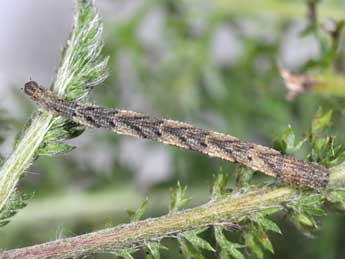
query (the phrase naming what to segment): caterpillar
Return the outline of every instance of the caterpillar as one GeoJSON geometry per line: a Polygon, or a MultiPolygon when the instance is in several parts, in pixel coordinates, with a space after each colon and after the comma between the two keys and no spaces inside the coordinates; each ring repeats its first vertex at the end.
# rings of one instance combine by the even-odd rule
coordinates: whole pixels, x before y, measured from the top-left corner
{"type": "Polygon", "coordinates": [[[93,105],[69,101],[63,99],[57,96],[51,91],[41,86],[34,81],[28,81],[24,87],[24,92],[43,109],[58,115],[63,116],[85,126],[93,128],[103,128],[111,130],[118,134],[128,135],[144,139],[148,139],[185,149],[199,152],[210,156],[245,165],[254,170],[260,171],[268,175],[278,178],[283,182],[296,185],[300,187],[305,187],[320,190],[324,189],[328,183],[329,175],[328,169],[317,163],[299,160],[291,156],[285,155],[274,149],[253,143],[241,140],[233,136],[217,132],[196,127],[190,124],[173,120],[153,117],[140,113],[132,111],[117,109],[111,109],[93,105]]]}

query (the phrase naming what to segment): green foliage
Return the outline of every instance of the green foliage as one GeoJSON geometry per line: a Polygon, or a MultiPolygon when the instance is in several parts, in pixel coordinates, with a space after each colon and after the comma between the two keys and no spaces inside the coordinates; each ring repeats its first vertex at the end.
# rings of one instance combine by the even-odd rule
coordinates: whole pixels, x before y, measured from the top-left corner
{"type": "Polygon", "coordinates": [[[58,71],[56,79],[53,85],[53,90],[57,91],[58,94],[63,94],[66,99],[83,101],[89,93],[91,87],[95,86],[104,81],[107,76],[106,70],[108,58],[102,58],[101,53],[103,45],[103,40],[102,35],[103,29],[102,22],[94,6],[94,1],[86,0],[79,0],[75,20],[74,29],[66,48],[63,52],[61,65],[58,71]]]}
{"type": "Polygon", "coordinates": [[[254,254],[258,258],[264,258],[264,250],[274,253],[273,245],[270,240],[267,232],[270,231],[281,234],[281,230],[277,224],[271,220],[266,217],[280,210],[279,208],[273,208],[258,212],[253,214],[248,217],[244,224],[242,234],[246,249],[247,253],[254,254]]]}
{"type": "Polygon", "coordinates": [[[59,117],[55,119],[55,124],[52,125],[49,131],[45,134],[45,139],[47,142],[60,141],[66,140],[77,137],[83,132],[85,128],[79,124],[76,123],[71,121],[67,124],[64,123],[65,119],[66,118],[60,117],[59,117]]]}
{"type": "MultiPolygon", "coordinates": [[[[63,52],[62,57],[62,61],[55,80],[52,87],[53,91],[69,100],[85,101],[88,94],[92,87],[103,81],[106,77],[107,58],[102,58],[101,53],[103,44],[102,33],[102,24],[100,19],[94,6],[94,1],[90,0],[78,0],[77,8],[74,21],[74,28],[63,52]]],[[[64,118],[51,116],[45,112],[36,112],[35,114],[16,138],[14,150],[10,157],[6,160],[1,169],[0,174],[0,210],[9,205],[6,205],[15,190],[16,185],[19,180],[33,160],[38,158],[39,154],[49,156],[68,152],[74,148],[62,142],[67,139],[80,135],[83,131],[82,127],[64,118]]]]}
{"type": "Polygon", "coordinates": [[[16,215],[19,210],[23,208],[27,205],[27,201],[31,197],[23,195],[18,192],[15,192],[10,199],[6,205],[0,212],[0,227],[2,227],[8,224],[9,223],[11,218],[16,215]]]}
{"type": "Polygon", "coordinates": [[[222,197],[228,193],[227,188],[229,177],[229,176],[222,173],[219,174],[214,176],[214,183],[212,187],[211,199],[216,200],[222,197]]]}
{"type": "Polygon", "coordinates": [[[334,166],[340,164],[345,158],[345,152],[344,148],[340,145],[335,145],[335,136],[324,135],[331,125],[332,111],[324,112],[320,108],[312,122],[312,126],[310,132],[308,133],[308,137],[311,144],[312,149],[308,159],[318,162],[328,167],[334,166]]]}
{"type": "MultiPolygon", "coordinates": [[[[103,28],[101,20],[95,9],[93,1],[87,0],[79,0],[79,4],[75,18],[75,23],[73,32],[63,53],[61,66],[58,71],[56,79],[53,85],[53,90],[68,100],[77,100],[82,102],[86,100],[91,89],[105,80],[107,76],[107,68],[108,58],[103,58],[101,54],[103,45],[103,40],[102,36],[103,28]]],[[[68,152],[74,148],[65,144],[60,143],[61,141],[79,136],[85,129],[76,123],[62,117],[58,117],[53,122],[40,147],[37,151],[37,155],[54,155],[68,152]]]]}
{"type": "Polygon", "coordinates": [[[321,134],[325,129],[329,128],[332,124],[331,120],[332,118],[332,111],[324,112],[323,112],[321,108],[320,108],[316,114],[314,120],[312,121],[311,134],[314,138],[315,137],[321,134]]]}
{"type": "MultiPolygon", "coordinates": [[[[334,166],[344,161],[345,156],[344,149],[341,145],[335,145],[334,141],[334,137],[326,135],[332,125],[332,111],[325,112],[320,108],[316,114],[312,123],[311,128],[307,133],[307,137],[296,145],[294,144],[295,140],[295,135],[291,127],[286,130],[281,138],[277,138],[275,141],[275,147],[279,149],[283,152],[289,154],[296,152],[301,146],[301,145],[307,141],[311,148],[308,157],[309,160],[321,163],[329,167],[334,166]]],[[[335,203],[341,208],[344,201],[341,190],[325,192],[323,194],[303,193],[301,199],[287,203],[289,218],[304,234],[310,236],[313,231],[318,228],[317,219],[325,214],[324,208],[324,202],[326,198],[330,203],[335,203]]]]}
{"type": "Polygon", "coordinates": [[[180,236],[187,240],[190,244],[191,243],[196,250],[203,249],[210,251],[215,251],[209,243],[203,239],[198,236],[201,232],[205,231],[208,228],[203,228],[195,230],[185,232],[182,234],[180,236]]]}
{"type": "Polygon", "coordinates": [[[184,258],[188,258],[203,259],[204,257],[199,250],[194,249],[188,241],[182,238],[178,238],[178,240],[182,254],[183,254],[184,258]]]}
{"type": "Polygon", "coordinates": [[[345,152],[344,148],[340,145],[335,145],[335,136],[329,136],[327,133],[332,125],[332,110],[325,112],[320,108],[316,114],[312,122],[311,129],[307,132],[307,136],[300,141],[296,143],[296,137],[293,128],[290,126],[285,130],[281,136],[275,137],[274,142],[274,148],[282,152],[282,153],[290,155],[295,153],[306,143],[310,144],[311,149],[308,155],[308,159],[312,161],[318,162],[328,167],[336,166],[342,162],[345,158],[345,152]]]}
{"type": "Polygon", "coordinates": [[[291,210],[289,212],[291,221],[296,225],[298,229],[306,235],[310,236],[312,231],[318,228],[317,219],[316,221],[315,217],[325,216],[325,212],[323,208],[324,200],[324,196],[320,194],[311,194],[303,197],[297,201],[293,201],[286,206],[291,210]]]}
{"type": "Polygon", "coordinates": [[[127,212],[131,219],[131,222],[135,222],[141,219],[145,212],[147,208],[148,204],[148,198],[146,198],[142,203],[139,208],[135,211],[129,210],[127,210],[127,212]]]}
{"type": "Polygon", "coordinates": [[[293,154],[297,152],[307,140],[306,138],[305,138],[300,141],[296,143],[294,130],[293,130],[291,126],[289,125],[287,129],[283,132],[282,136],[276,137],[274,140],[274,148],[280,151],[284,154],[292,155],[293,154]]]}
{"type": "Polygon", "coordinates": [[[321,27],[318,23],[310,23],[305,29],[302,34],[302,36],[306,36],[311,35],[315,37],[318,41],[320,45],[320,54],[318,58],[311,60],[306,64],[305,68],[320,68],[324,70],[330,69],[337,59],[339,52],[338,46],[339,44],[341,31],[343,30],[344,24],[344,20],[331,20],[333,29],[328,30],[324,23],[321,27]]]}
{"type": "Polygon", "coordinates": [[[251,169],[247,167],[242,165],[238,165],[235,172],[236,174],[236,186],[243,191],[245,191],[249,190],[250,186],[250,182],[253,177],[254,171],[251,169]]]}
{"type": "Polygon", "coordinates": [[[74,149],[74,147],[64,143],[54,142],[50,143],[43,143],[38,151],[38,155],[40,156],[44,155],[47,156],[51,156],[55,155],[62,154],[69,152],[74,149]]]}
{"type": "MultiPolygon", "coordinates": [[[[320,109],[315,118],[307,137],[296,143],[296,136],[293,130],[290,126],[280,137],[276,137],[275,142],[275,147],[286,154],[292,154],[299,150],[306,142],[310,143],[312,154],[320,154],[309,159],[319,161],[320,160],[329,165],[337,164],[342,159],[343,153],[341,146],[334,147],[333,143],[327,145],[319,139],[330,139],[325,133],[331,125],[331,112],[323,113],[320,109]]],[[[342,191],[336,191],[324,192],[319,194],[311,193],[301,193],[301,198],[295,201],[289,201],[284,205],[288,210],[289,219],[305,234],[310,236],[313,230],[317,229],[318,225],[318,218],[325,215],[324,204],[326,198],[330,203],[334,203],[341,209],[344,205],[344,196],[342,191]]],[[[279,226],[273,221],[266,217],[282,210],[282,208],[269,208],[251,215],[246,219],[242,221],[242,234],[246,249],[251,254],[258,258],[264,258],[264,250],[274,253],[274,249],[267,232],[270,231],[281,234],[279,226]]],[[[215,179],[212,195],[213,199],[223,197],[227,184],[227,179],[223,174],[219,174],[215,179]]],[[[219,226],[215,226],[217,246],[223,247],[219,243],[228,244],[228,249],[222,248],[220,255],[225,257],[230,256],[229,251],[233,251],[234,247],[224,236],[220,238],[219,234],[223,228],[219,226]]],[[[239,255],[231,255],[235,257],[239,255]]]]}
{"type": "Polygon", "coordinates": [[[125,259],[133,259],[135,258],[131,255],[133,254],[138,250],[134,248],[127,248],[129,249],[125,249],[117,250],[115,254],[116,254],[117,257],[125,259]]]}
{"type": "Polygon", "coordinates": [[[203,253],[202,255],[202,250],[206,250],[214,252],[215,251],[213,247],[205,240],[197,235],[204,231],[208,228],[199,228],[201,229],[190,230],[192,231],[187,231],[178,235],[178,239],[180,246],[182,252],[186,259],[187,258],[196,258],[200,259],[204,258],[203,253]]]}
{"type": "Polygon", "coordinates": [[[264,256],[264,255],[263,251],[258,242],[259,241],[260,242],[261,240],[261,244],[263,243],[262,240],[264,240],[264,237],[262,237],[261,232],[260,230],[256,229],[251,229],[250,228],[251,232],[245,233],[244,236],[246,246],[249,251],[254,254],[256,258],[262,259],[264,256]]]}
{"type": "MultiPolygon", "coordinates": [[[[16,215],[19,210],[27,206],[27,202],[30,198],[30,196],[21,194],[17,191],[15,191],[11,196],[7,203],[6,204],[1,210],[0,208],[0,228],[8,224],[9,223],[11,218],[16,215]]],[[[0,143],[1,145],[4,141],[4,137],[2,135],[7,131],[8,131],[10,126],[11,120],[4,115],[5,112],[1,109],[0,110],[0,143]]],[[[0,162],[2,165],[2,156],[0,156],[0,162]]]]}
{"type": "Polygon", "coordinates": [[[345,191],[343,190],[332,190],[327,194],[326,198],[328,202],[332,203],[333,206],[337,209],[341,211],[344,211],[345,209],[345,191]]]}
{"type": "Polygon", "coordinates": [[[148,242],[145,244],[146,250],[147,259],[160,259],[160,249],[168,250],[168,248],[164,246],[159,242],[148,242]]]}
{"type": "Polygon", "coordinates": [[[217,244],[220,248],[220,252],[219,256],[221,259],[232,258],[230,257],[237,259],[244,259],[245,257],[241,251],[240,252],[239,248],[243,248],[244,246],[240,244],[231,242],[226,238],[223,232],[223,227],[219,226],[214,226],[215,237],[217,244]]]}
{"type": "Polygon", "coordinates": [[[172,189],[171,191],[170,198],[170,205],[169,209],[170,213],[172,213],[176,212],[186,205],[191,199],[192,198],[185,198],[187,189],[187,186],[182,187],[179,181],[178,181],[176,189],[172,189]]]}
{"type": "MultiPolygon", "coordinates": [[[[62,95],[68,100],[72,100],[85,101],[92,87],[101,83],[107,78],[107,68],[108,58],[103,58],[101,54],[103,43],[102,35],[103,29],[101,19],[96,11],[92,0],[79,0],[77,10],[75,16],[75,22],[73,31],[62,54],[62,61],[55,80],[52,87],[57,94],[62,95]]],[[[66,144],[60,142],[76,137],[83,133],[84,127],[63,117],[56,117],[51,124],[49,130],[45,135],[44,139],[36,153],[39,155],[51,156],[66,153],[74,148],[66,144]]],[[[16,143],[30,125],[30,121],[22,132],[18,135],[16,143]]]]}
{"type": "Polygon", "coordinates": [[[281,231],[278,225],[274,222],[266,217],[266,216],[277,212],[280,209],[272,209],[270,210],[268,212],[268,210],[261,212],[257,213],[254,215],[250,217],[250,220],[254,222],[264,230],[267,231],[271,231],[276,233],[281,234],[281,231]]]}

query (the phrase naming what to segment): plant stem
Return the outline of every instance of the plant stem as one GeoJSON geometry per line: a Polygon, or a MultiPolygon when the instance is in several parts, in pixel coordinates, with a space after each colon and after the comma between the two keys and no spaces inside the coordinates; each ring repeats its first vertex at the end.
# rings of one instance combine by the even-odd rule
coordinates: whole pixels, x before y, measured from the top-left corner
{"type": "Polygon", "coordinates": [[[59,240],[31,247],[13,250],[0,254],[0,258],[72,258],[94,253],[101,252],[110,251],[134,246],[138,243],[143,243],[144,240],[160,239],[165,236],[171,235],[198,227],[210,225],[227,220],[235,220],[242,216],[257,210],[266,208],[279,206],[282,201],[291,199],[297,191],[287,188],[281,188],[274,190],[266,188],[235,197],[226,197],[215,202],[211,202],[197,208],[186,210],[173,214],[153,219],[149,219],[130,224],[121,225],[117,227],[103,230],[71,238],[59,240]]]}
{"type": "MultiPolygon", "coordinates": [[[[102,40],[102,24],[99,16],[94,6],[94,0],[76,0],[76,10],[74,18],[74,28],[62,56],[62,61],[52,88],[52,91],[60,96],[63,96],[72,100],[84,101],[92,86],[96,85],[104,80],[106,76],[106,69],[107,59],[101,58],[102,40]]],[[[77,131],[76,127],[67,120],[56,117],[46,112],[41,112],[36,114],[12,153],[0,169],[0,212],[2,212],[9,204],[15,193],[16,184],[35,158],[40,154],[40,148],[43,143],[47,146],[52,143],[54,148],[49,149],[50,154],[55,154],[68,151],[66,147],[58,149],[58,144],[62,142],[64,139],[71,138],[77,131]],[[68,132],[63,130],[69,128],[68,132]],[[46,139],[48,132],[49,138],[46,139]]]]}
{"type": "Polygon", "coordinates": [[[312,91],[316,93],[315,94],[332,96],[343,97],[345,96],[345,92],[344,87],[345,85],[343,76],[335,73],[320,73],[316,75],[311,75],[311,76],[315,81],[315,83],[312,89],[312,91]]]}
{"type": "Polygon", "coordinates": [[[49,129],[52,121],[53,120],[53,116],[46,112],[44,112],[34,118],[30,126],[12,154],[10,156],[5,162],[2,167],[0,173],[0,210],[2,209],[10,198],[14,191],[17,183],[24,171],[29,167],[37,149],[41,143],[46,133],[49,129]]]}
{"type": "MultiPolygon", "coordinates": [[[[235,222],[244,216],[270,208],[281,208],[283,202],[300,199],[303,195],[297,190],[289,187],[271,188],[265,187],[242,194],[235,194],[227,196],[216,201],[212,201],[202,206],[186,210],[156,218],[144,220],[98,231],[70,238],[62,239],[34,246],[6,251],[0,254],[0,259],[9,258],[73,258],[101,252],[116,252],[116,250],[138,246],[142,244],[146,241],[159,240],[170,235],[175,235],[182,232],[196,228],[217,224],[224,222],[235,222]]],[[[345,166],[331,168],[331,174],[329,188],[333,188],[345,182],[345,166]]]]}

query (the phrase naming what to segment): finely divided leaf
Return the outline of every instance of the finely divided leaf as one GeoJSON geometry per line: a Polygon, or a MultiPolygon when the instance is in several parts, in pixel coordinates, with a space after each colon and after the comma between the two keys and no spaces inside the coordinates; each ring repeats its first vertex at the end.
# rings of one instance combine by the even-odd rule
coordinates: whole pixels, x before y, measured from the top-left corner
{"type": "Polygon", "coordinates": [[[147,250],[147,258],[150,259],[160,259],[160,249],[164,249],[167,250],[168,248],[160,244],[160,242],[149,242],[145,243],[147,250]]]}
{"type": "Polygon", "coordinates": [[[199,237],[198,234],[206,230],[204,227],[203,229],[184,232],[184,233],[180,235],[187,240],[197,249],[204,249],[210,251],[215,251],[211,245],[205,240],[199,237]]]}
{"type": "Polygon", "coordinates": [[[321,108],[320,108],[315,116],[314,121],[313,119],[311,131],[313,135],[317,135],[323,130],[326,128],[329,128],[331,125],[332,112],[331,110],[327,112],[323,112],[321,108]]]}
{"type": "Polygon", "coordinates": [[[50,156],[54,155],[63,154],[69,152],[75,148],[73,147],[68,144],[56,142],[52,142],[54,143],[44,143],[43,147],[41,147],[38,151],[38,155],[41,156],[50,156]]]}
{"type": "MultiPolygon", "coordinates": [[[[59,95],[71,100],[75,100],[84,101],[91,87],[103,81],[106,77],[106,72],[107,58],[102,58],[100,54],[103,46],[102,39],[102,23],[92,0],[78,0],[74,22],[74,28],[63,54],[61,65],[58,71],[53,87],[53,91],[59,95]]],[[[80,127],[74,128],[76,125],[67,120],[56,117],[46,112],[39,112],[32,117],[30,124],[21,135],[20,139],[17,143],[11,155],[4,163],[0,171],[0,210],[4,208],[15,190],[16,184],[27,169],[40,152],[40,148],[62,140],[79,134],[80,127]],[[49,136],[46,136],[51,129],[56,132],[51,132],[49,136]],[[63,131],[57,132],[62,129],[63,131]]],[[[44,154],[54,154],[70,150],[68,148],[57,145],[55,150],[52,148],[44,154]]]]}
{"type": "Polygon", "coordinates": [[[295,143],[295,135],[294,131],[290,125],[289,126],[284,132],[281,136],[275,138],[274,141],[274,148],[280,151],[285,154],[291,155],[298,151],[307,140],[307,138],[302,139],[302,140],[297,143],[295,143]]]}
{"type": "Polygon", "coordinates": [[[0,227],[7,225],[10,221],[10,218],[17,214],[18,210],[22,209],[23,208],[27,205],[27,201],[30,197],[25,196],[20,194],[19,192],[15,192],[10,199],[6,205],[0,212],[0,227]]]}
{"type": "Polygon", "coordinates": [[[215,237],[216,241],[220,248],[221,249],[220,254],[220,258],[226,258],[233,257],[236,259],[245,259],[244,255],[242,253],[238,248],[243,248],[244,246],[240,244],[236,243],[233,243],[226,239],[226,238],[223,232],[223,228],[220,226],[216,226],[214,227],[215,237]]]}
{"type": "Polygon", "coordinates": [[[186,195],[187,187],[182,187],[179,181],[177,183],[177,187],[171,191],[170,200],[170,206],[169,210],[171,214],[172,213],[176,212],[186,205],[191,199],[192,198],[185,198],[186,195]]]}
{"type": "Polygon", "coordinates": [[[186,239],[178,237],[178,239],[180,246],[181,251],[185,258],[202,259],[204,259],[204,257],[199,249],[195,249],[186,239]]]}
{"type": "Polygon", "coordinates": [[[146,198],[142,203],[139,208],[135,211],[129,210],[127,210],[127,212],[131,219],[131,222],[135,222],[141,219],[145,212],[148,204],[148,199],[146,196],[146,198]]]}
{"type": "Polygon", "coordinates": [[[120,258],[129,259],[133,259],[135,258],[131,255],[137,251],[137,249],[131,248],[128,249],[124,249],[116,251],[116,256],[120,258]]]}
{"type": "Polygon", "coordinates": [[[250,218],[250,219],[266,230],[273,231],[273,232],[281,234],[282,233],[279,227],[276,223],[262,215],[263,214],[258,213],[254,215],[250,218]]]}
{"type": "Polygon", "coordinates": [[[223,197],[226,192],[226,188],[228,183],[228,175],[222,174],[222,173],[215,176],[214,177],[214,183],[212,187],[212,193],[211,195],[212,199],[216,200],[222,197],[223,197]]]}

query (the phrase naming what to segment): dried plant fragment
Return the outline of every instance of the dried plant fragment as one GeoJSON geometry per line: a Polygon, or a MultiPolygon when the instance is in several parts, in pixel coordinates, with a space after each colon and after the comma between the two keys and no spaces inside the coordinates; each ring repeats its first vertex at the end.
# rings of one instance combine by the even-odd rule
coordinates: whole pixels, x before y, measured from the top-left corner
{"type": "Polygon", "coordinates": [[[290,71],[284,68],[280,68],[280,72],[283,79],[285,83],[285,85],[288,91],[287,96],[287,100],[292,100],[297,96],[308,91],[314,87],[316,83],[316,80],[311,77],[310,76],[305,74],[299,73],[290,72],[290,71]]]}

